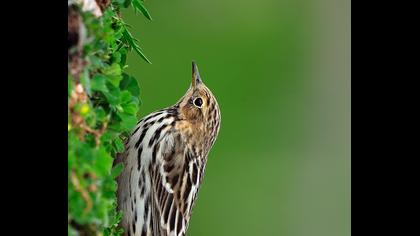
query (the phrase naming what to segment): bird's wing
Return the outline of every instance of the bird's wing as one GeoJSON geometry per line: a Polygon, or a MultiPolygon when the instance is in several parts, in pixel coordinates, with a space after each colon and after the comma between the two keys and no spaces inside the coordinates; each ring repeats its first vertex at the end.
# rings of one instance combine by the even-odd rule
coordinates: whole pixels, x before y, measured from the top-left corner
{"type": "Polygon", "coordinates": [[[156,151],[156,162],[152,171],[152,196],[153,200],[152,211],[154,223],[152,221],[154,235],[167,236],[177,235],[175,236],[185,235],[194,201],[197,194],[202,174],[202,170],[199,159],[194,153],[182,140],[179,134],[170,132],[162,138],[159,146],[156,151]]]}

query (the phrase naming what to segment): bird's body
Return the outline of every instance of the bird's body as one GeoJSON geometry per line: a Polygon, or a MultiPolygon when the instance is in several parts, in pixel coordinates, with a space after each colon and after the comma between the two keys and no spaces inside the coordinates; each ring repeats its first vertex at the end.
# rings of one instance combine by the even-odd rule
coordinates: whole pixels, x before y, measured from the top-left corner
{"type": "Polygon", "coordinates": [[[191,86],[187,92],[175,105],[150,114],[138,122],[131,136],[126,143],[126,150],[115,161],[124,163],[124,170],[117,179],[118,185],[118,208],[123,214],[121,225],[124,230],[124,235],[139,236],[160,236],[185,235],[193,206],[204,174],[208,154],[216,139],[220,125],[220,114],[217,102],[210,90],[202,83],[196,66],[193,62],[193,78],[191,86]]]}

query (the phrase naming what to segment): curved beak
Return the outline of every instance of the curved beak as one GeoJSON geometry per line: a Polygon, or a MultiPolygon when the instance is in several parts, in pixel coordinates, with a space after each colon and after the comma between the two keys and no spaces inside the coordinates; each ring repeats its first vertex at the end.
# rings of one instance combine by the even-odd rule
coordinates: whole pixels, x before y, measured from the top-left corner
{"type": "Polygon", "coordinates": [[[197,65],[194,60],[193,62],[192,60],[192,82],[191,84],[194,89],[197,85],[202,83],[202,82],[197,65]]]}

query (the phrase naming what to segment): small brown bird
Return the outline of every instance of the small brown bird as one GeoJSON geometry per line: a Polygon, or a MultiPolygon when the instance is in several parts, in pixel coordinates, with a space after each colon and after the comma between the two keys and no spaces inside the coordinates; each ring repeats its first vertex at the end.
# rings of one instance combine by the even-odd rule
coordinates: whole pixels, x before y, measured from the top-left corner
{"type": "Polygon", "coordinates": [[[124,170],[117,179],[118,185],[118,209],[123,212],[121,225],[124,230],[124,235],[131,236],[176,236],[185,235],[196,198],[204,175],[208,154],[215,141],[219,131],[221,118],[218,104],[212,93],[204,84],[201,79],[196,64],[192,62],[192,80],[191,85],[184,96],[174,105],[150,114],[138,122],[131,136],[127,141],[125,152],[117,157],[116,163],[123,162],[124,170]]]}

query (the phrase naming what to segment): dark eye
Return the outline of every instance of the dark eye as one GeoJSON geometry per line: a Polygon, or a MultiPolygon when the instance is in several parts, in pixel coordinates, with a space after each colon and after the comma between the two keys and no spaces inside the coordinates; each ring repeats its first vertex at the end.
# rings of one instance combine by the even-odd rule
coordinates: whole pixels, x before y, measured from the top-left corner
{"type": "Polygon", "coordinates": [[[201,107],[203,103],[202,99],[198,97],[199,98],[195,98],[193,102],[195,106],[199,107],[197,108],[201,108],[201,107]]]}

